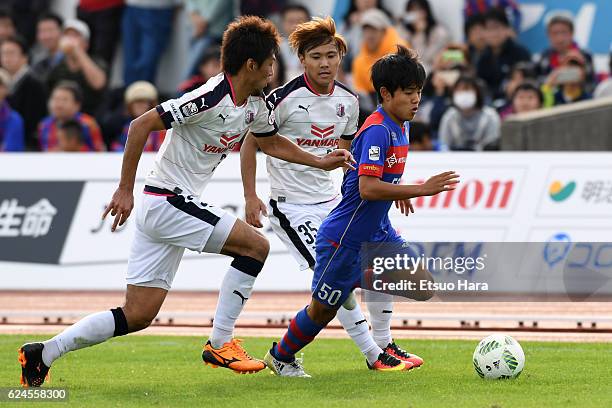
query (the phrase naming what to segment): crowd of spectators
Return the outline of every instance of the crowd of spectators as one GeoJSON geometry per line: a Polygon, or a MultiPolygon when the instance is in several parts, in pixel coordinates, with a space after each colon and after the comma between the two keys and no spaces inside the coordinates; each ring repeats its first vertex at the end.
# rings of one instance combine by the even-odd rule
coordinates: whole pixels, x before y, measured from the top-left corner
{"type": "MultiPolygon", "coordinates": [[[[164,99],[196,89],[220,71],[220,44],[224,28],[239,14],[274,15],[283,39],[269,91],[301,73],[300,60],[289,49],[286,39],[298,24],[311,18],[312,10],[285,0],[242,0],[237,8],[235,2],[224,0],[79,0],[74,19],[65,19],[51,11],[48,1],[29,1],[5,0],[0,7],[0,151],[123,151],[126,142],[129,123],[164,99]],[[159,63],[178,23],[190,28],[188,59],[182,63],[183,78],[176,86],[176,94],[160,95],[155,85],[159,63]],[[122,50],[121,88],[111,87],[111,73],[118,49],[122,50]],[[175,18],[179,7],[184,7],[185,22],[175,18]]],[[[361,114],[364,118],[378,103],[369,78],[370,67],[380,57],[395,50],[396,44],[404,44],[417,50],[428,74],[419,113],[411,126],[411,142],[413,150],[494,150],[499,148],[501,122],[512,115],[604,96],[612,96],[612,79],[594,71],[592,54],[575,43],[573,16],[557,12],[545,21],[549,48],[534,56],[517,38],[522,17],[517,0],[464,0],[464,42],[453,41],[445,22],[437,19],[428,0],[407,0],[402,11],[391,13],[380,0],[335,0],[333,14],[339,30],[350,44],[338,77],[360,95],[361,114]]],[[[152,132],[145,151],[158,151],[166,132],[152,132]]]]}

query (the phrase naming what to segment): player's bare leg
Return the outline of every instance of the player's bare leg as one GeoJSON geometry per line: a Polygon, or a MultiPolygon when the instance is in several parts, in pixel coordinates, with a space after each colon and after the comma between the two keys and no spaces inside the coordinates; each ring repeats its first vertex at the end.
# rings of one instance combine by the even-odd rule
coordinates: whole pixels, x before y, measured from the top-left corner
{"type": "Polygon", "coordinates": [[[68,352],[95,345],[114,337],[141,330],[149,326],[157,314],[167,294],[167,290],[159,288],[127,285],[125,302],[124,306],[107,311],[90,314],[54,337],[41,343],[28,343],[19,348],[19,361],[22,367],[21,384],[25,386],[31,386],[38,387],[42,385],[53,362],[60,357],[68,352]]]}
{"type": "Polygon", "coordinates": [[[235,258],[226,274],[219,292],[219,298],[213,322],[213,330],[209,339],[205,345],[202,357],[205,363],[215,368],[219,366],[228,368],[238,373],[250,373],[257,372],[266,367],[262,361],[251,358],[240,345],[240,340],[232,338],[235,323],[251,293],[256,278],[262,268],[269,251],[269,244],[266,238],[250,226],[241,220],[237,220],[234,225],[221,253],[235,258]]]}

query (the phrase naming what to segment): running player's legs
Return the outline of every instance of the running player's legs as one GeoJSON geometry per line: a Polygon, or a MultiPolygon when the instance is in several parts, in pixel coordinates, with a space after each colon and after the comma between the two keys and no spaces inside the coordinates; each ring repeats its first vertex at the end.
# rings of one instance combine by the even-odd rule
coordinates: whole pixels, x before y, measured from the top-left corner
{"type": "MultiPolygon", "coordinates": [[[[266,363],[276,375],[282,375],[287,365],[294,368],[288,370],[295,375],[306,376],[300,366],[293,365],[296,353],[312,342],[319,332],[332,320],[338,309],[346,300],[360,280],[360,264],[359,251],[341,247],[320,237],[317,241],[317,259],[312,286],[313,294],[310,304],[298,313],[291,322],[287,331],[279,343],[274,343],[265,359],[266,363]]],[[[383,352],[369,335],[366,328],[363,338],[364,352],[369,368],[375,370],[394,371],[401,370],[411,367],[383,352]]]]}
{"type": "MultiPolygon", "coordinates": [[[[399,347],[393,339],[391,331],[391,321],[393,313],[394,300],[393,295],[379,292],[364,290],[364,298],[366,302],[370,317],[370,321],[372,329],[372,335],[377,345],[386,352],[403,361],[411,364],[415,367],[420,367],[423,363],[423,359],[416,355],[407,352],[399,347]]],[[[391,228],[389,232],[381,242],[382,245],[388,245],[382,252],[389,251],[388,256],[394,256],[398,253],[405,253],[409,256],[414,257],[419,257],[413,247],[391,228]]],[[[432,276],[426,269],[418,268],[410,279],[417,282],[421,280],[433,280],[432,276]]],[[[415,300],[428,300],[433,296],[433,292],[429,291],[412,291],[411,298],[415,300]]]]}
{"type": "MultiPolygon", "coordinates": [[[[315,246],[316,234],[322,222],[329,213],[342,200],[339,196],[333,200],[324,203],[303,205],[278,202],[272,199],[268,204],[268,215],[273,230],[276,234],[287,247],[300,266],[301,270],[309,269],[314,272],[315,256],[315,246]]],[[[370,335],[368,324],[354,293],[352,291],[337,312],[336,317],[362,353],[370,360],[375,360],[379,354],[372,348],[373,342],[370,335]]],[[[317,304],[311,306],[316,309],[317,304]]]]}
{"type": "Polygon", "coordinates": [[[234,326],[246,302],[250,297],[257,276],[262,269],[269,250],[269,244],[266,238],[252,227],[240,220],[235,220],[230,231],[219,252],[234,258],[223,280],[219,293],[218,303],[213,321],[213,329],[209,339],[205,345],[202,357],[205,363],[214,367],[225,367],[240,373],[251,373],[259,371],[265,368],[265,364],[248,356],[237,340],[233,339],[234,326]]]}

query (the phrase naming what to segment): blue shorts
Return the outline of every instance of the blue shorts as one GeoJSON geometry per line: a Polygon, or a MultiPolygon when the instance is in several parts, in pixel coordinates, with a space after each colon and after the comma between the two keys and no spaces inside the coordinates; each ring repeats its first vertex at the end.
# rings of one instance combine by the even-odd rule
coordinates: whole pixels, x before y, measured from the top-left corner
{"type": "MultiPolygon", "coordinates": [[[[311,289],[313,298],[330,308],[337,309],[341,306],[354,289],[361,286],[362,276],[362,263],[361,250],[346,247],[324,238],[319,232],[316,243],[316,261],[311,289]]],[[[375,242],[404,244],[404,239],[393,231],[386,234],[377,234],[375,242]]]]}

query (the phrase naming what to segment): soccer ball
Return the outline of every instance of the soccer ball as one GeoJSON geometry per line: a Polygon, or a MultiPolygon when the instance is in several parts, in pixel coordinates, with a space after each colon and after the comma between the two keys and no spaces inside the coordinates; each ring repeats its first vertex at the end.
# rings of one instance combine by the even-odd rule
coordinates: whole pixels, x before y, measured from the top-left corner
{"type": "Polygon", "coordinates": [[[491,379],[506,379],[518,377],[524,368],[525,360],[525,356],[522,348],[518,342],[510,336],[505,334],[493,334],[480,341],[475,350],[473,356],[473,362],[476,373],[482,378],[491,379]]]}

